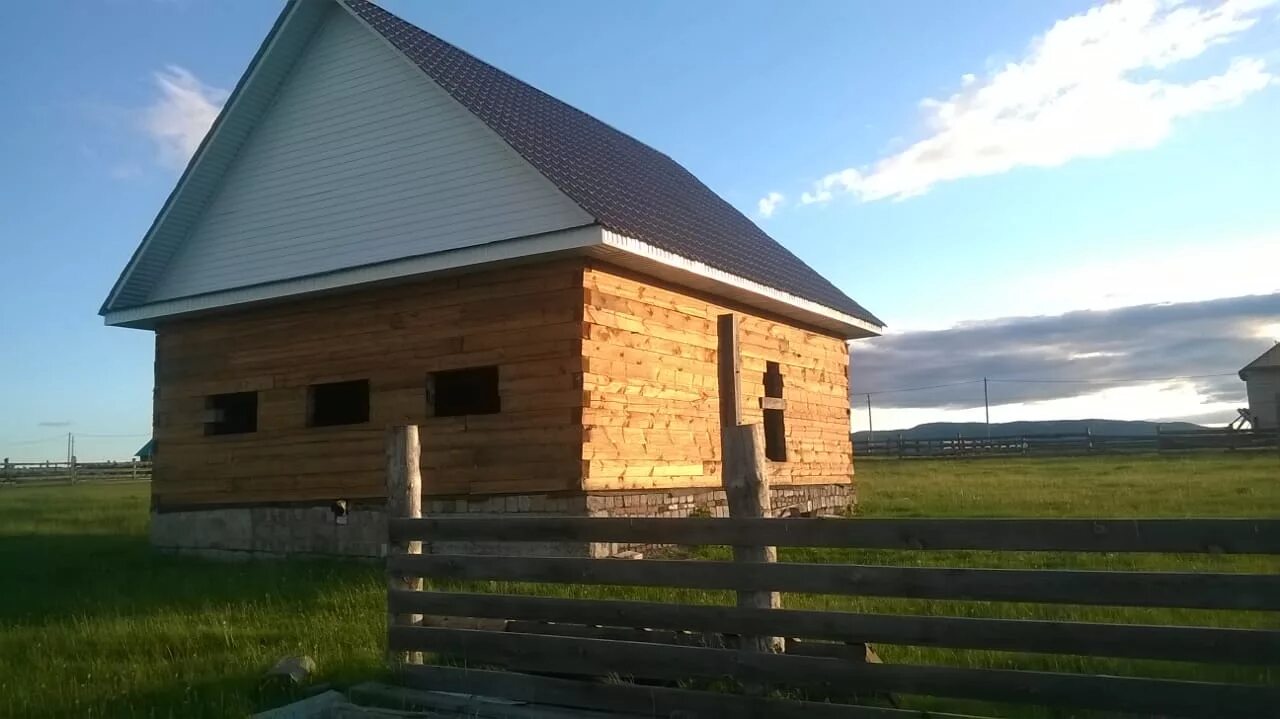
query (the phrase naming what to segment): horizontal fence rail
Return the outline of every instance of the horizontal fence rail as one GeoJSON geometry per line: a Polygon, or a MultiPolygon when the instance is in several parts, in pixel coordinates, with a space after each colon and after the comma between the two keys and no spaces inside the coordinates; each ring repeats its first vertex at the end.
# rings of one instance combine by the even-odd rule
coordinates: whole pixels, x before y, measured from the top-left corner
{"type": "Polygon", "coordinates": [[[611,600],[568,599],[549,597],[433,591],[429,592],[391,592],[388,603],[396,612],[621,627],[631,627],[736,634],[775,634],[790,637],[852,643],[875,642],[921,646],[1192,661],[1212,663],[1280,663],[1280,631],[1028,620],[990,619],[753,608],[611,600]]]}
{"type": "Polygon", "coordinates": [[[70,480],[81,481],[134,479],[150,479],[152,467],[151,462],[125,462],[12,462],[0,465],[0,483],[9,483],[70,480]]]}
{"type": "Polygon", "coordinates": [[[477,630],[411,626],[390,628],[389,643],[394,650],[427,651],[467,657],[469,661],[501,664],[516,670],[585,675],[616,674],[638,678],[679,681],[694,677],[711,679],[729,676],[754,684],[774,683],[820,690],[832,688],[946,696],[1002,702],[1021,702],[1080,708],[1212,717],[1263,717],[1280,704],[1280,687],[1275,687],[1043,672],[913,665],[858,664],[838,659],[745,652],[735,650],[477,630]]]}
{"type": "Polygon", "coordinates": [[[389,527],[392,540],[459,540],[521,542],[574,541],[700,545],[762,544],[771,546],[921,550],[962,550],[1280,554],[1280,520],[1200,519],[860,519],[853,521],[822,519],[601,518],[567,517],[527,518],[507,517],[392,519],[389,527]]]}
{"type": "MultiPolygon", "coordinates": [[[[475,691],[586,708],[623,710],[643,706],[656,717],[684,711],[700,717],[866,717],[947,716],[865,705],[885,692],[1189,717],[1256,717],[1273,715],[1280,704],[1280,686],[1076,673],[869,662],[864,643],[1240,665],[1280,664],[1280,630],[868,613],[587,598],[468,591],[469,581],[802,593],[950,600],[1266,611],[1280,610],[1280,574],[1209,572],[993,569],[817,563],[660,559],[625,560],[513,555],[407,554],[388,557],[389,576],[431,579],[426,591],[391,586],[387,610],[393,617],[426,617],[420,622],[391,622],[387,642],[395,652],[424,652],[465,661],[468,668],[404,666],[405,681],[441,691],[475,691]],[[697,691],[688,687],[729,678],[746,688],[777,687],[799,690],[830,703],[697,691]],[[752,650],[747,637],[785,637],[782,652],[752,650]]],[[[521,543],[592,542],[679,545],[777,546],[904,550],[949,550],[1280,555],[1280,520],[1210,519],[1166,520],[1043,520],[1009,519],[937,520],[516,518],[444,517],[390,520],[388,532],[392,543],[476,542],[518,547],[521,543]]]]}
{"type": "Polygon", "coordinates": [[[405,555],[388,558],[388,568],[397,573],[434,579],[511,581],[543,583],[662,587],[713,590],[753,590],[924,599],[1241,610],[1280,610],[1280,575],[1160,572],[932,568],[794,563],[754,564],[726,561],[646,560],[638,563],[578,558],[518,557],[462,555],[405,555]]]}
{"type": "Polygon", "coordinates": [[[609,711],[632,715],[641,707],[646,717],[696,716],[700,719],[904,719],[909,716],[924,719],[982,719],[966,715],[936,712],[924,714],[891,708],[834,704],[822,702],[775,699],[647,685],[620,683],[591,683],[574,680],[490,670],[441,666],[407,666],[402,668],[402,679],[407,684],[427,690],[438,690],[446,685],[457,692],[485,696],[499,696],[515,701],[558,705],[609,711]]]}
{"type": "Polygon", "coordinates": [[[1157,434],[1133,435],[1116,435],[1073,433],[985,437],[907,438],[888,435],[853,440],[854,452],[859,455],[908,458],[917,457],[1042,456],[1100,453],[1130,453],[1208,450],[1248,450],[1274,448],[1280,443],[1280,432],[1274,429],[1239,430],[1221,429],[1208,429],[1195,431],[1161,432],[1157,434]]]}

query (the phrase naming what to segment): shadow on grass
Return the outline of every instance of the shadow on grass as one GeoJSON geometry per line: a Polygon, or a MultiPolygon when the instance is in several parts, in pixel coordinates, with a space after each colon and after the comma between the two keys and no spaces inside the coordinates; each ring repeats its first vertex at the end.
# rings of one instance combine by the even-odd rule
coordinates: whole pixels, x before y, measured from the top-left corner
{"type": "Polygon", "coordinates": [[[0,537],[0,570],[12,587],[22,587],[22,591],[0,593],[0,617],[8,624],[37,624],[68,615],[110,617],[149,615],[159,611],[184,613],[208,607],[267,600],[306,605],[341,583],[375,581],[379,571],[371,565],[339,560],[258,561],[226,562],[165,554],[151,548],[144,538],[136,535],[60,534],[0,537]]]}
{"type": "Polygon", "coordinates": [[[378,676],[381,664],[384,584],[378,566],[338,560],[291,560],[224,562],[164,554],[152,549],[142,534],[83,534],[0,535],[0,570],[5,588],[0,594],[0,665],[11,668],[0,676],[0,716],[232,717],[279,705],[301,695],[301,691],[264,682],[264,672],[281,656],[303,652],[314,656],[320,668],[314,681],[341,685],[378,676]]]}
{"type": "Polygon", "coordinates": [[[77,716],[110,717],[243,717],[250,713],[281,706],[313,694],[316,690],[263,682],[259,673],[242,672],[222,675],[216,679],[195,682],[171,683],[149,689],[135,689],[87,701],[60,703],[20,703],[8,706],[6,700],[0,699],[0,715],[38,719],[77,716]]]}

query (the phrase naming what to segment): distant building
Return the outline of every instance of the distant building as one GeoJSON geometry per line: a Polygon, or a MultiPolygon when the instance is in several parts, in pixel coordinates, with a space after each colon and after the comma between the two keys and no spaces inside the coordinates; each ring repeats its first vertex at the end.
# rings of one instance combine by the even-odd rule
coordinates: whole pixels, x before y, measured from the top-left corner
{"type": "Polygon", "coordinates": [[[1280,393],[1280,343],[1278,343],[1240,370],[1239,375],[1246,383],[1248,400],[1250,411],[1255,417],[1255,428],[1277,428],[1277,397],[1280,393]]]}

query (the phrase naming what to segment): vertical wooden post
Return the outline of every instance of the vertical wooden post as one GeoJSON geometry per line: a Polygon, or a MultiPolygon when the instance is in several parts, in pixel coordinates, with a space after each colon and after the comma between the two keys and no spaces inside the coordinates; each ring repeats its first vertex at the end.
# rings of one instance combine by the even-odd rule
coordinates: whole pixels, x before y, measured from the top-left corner
{"type": "MultiPolygon", "coordinates": [[[[718,375],[721,428],[721,472],[730,516],[734,518],[763,518],[771,515],[771,501],[762,425],[742,425],[740,394],[741,375],[737,316],[730,314],[718,316],[718,375]]],[[[780,593],[767,591],[741,591],[736,594],[739,607],[780,608],[780,593]]],[[[734,561],[764,563],[777,561],[776,547],[734,546],[734,561]]],[[[783,652],[782,637],[742,637],[743,648],[761,652],[783,652]]]]}
{"type": "MultiPolygon", "coordinates": [[[[422,496],[419,435],[417,425],[391,427],[387,432],[386,453],[387,520],[402,518],[420,518],[422,496]]],[[[388,592],[396,590],[422,591],[423,583],[421,577],[409,577],[388,571],[387,576],[388,592]]],[[[388,536],[388,556],[422,553],[422,541],[395,542],[388,536]]],[[[421,625],[422,614],[396,614],[387,609],[388,632],[395,625],[421,625]]],[[[422,654],[418,652],[397,652],[388,650],[388,658],[392,665],[403,663],[422,663],[422,654]]]]}
{"type": "Polygon", "coordinates": [[[136,481],[137,477],[137,469],[138,461],[136,456],[131,459],[131,480],[136,481]]]}
{"type": "Polygon", "coordinates": [[[721,440],[722,460],[725,447],[725,439],[723,430],[741,424],[741,375],[740,354],[738,340],[738,317],[733,314],[721,314],[717,318],[718,341],[717,347],[718,365],[718,380],[720,423],[722,432],[721,440]]]}

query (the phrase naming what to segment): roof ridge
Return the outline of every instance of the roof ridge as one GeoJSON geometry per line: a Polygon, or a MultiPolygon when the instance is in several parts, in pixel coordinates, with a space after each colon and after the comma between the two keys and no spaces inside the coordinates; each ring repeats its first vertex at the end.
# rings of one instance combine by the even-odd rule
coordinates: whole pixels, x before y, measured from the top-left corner
{"type": "Polygon", "coordinates": [[[346,8],[404,55],[605,228],[670,253],[819,304],[880,326],[885,324],[756,225],[673,158],[605,122],[513,76],[433,34],[406,21],[367,0],[342,0],[346,8]]]}

